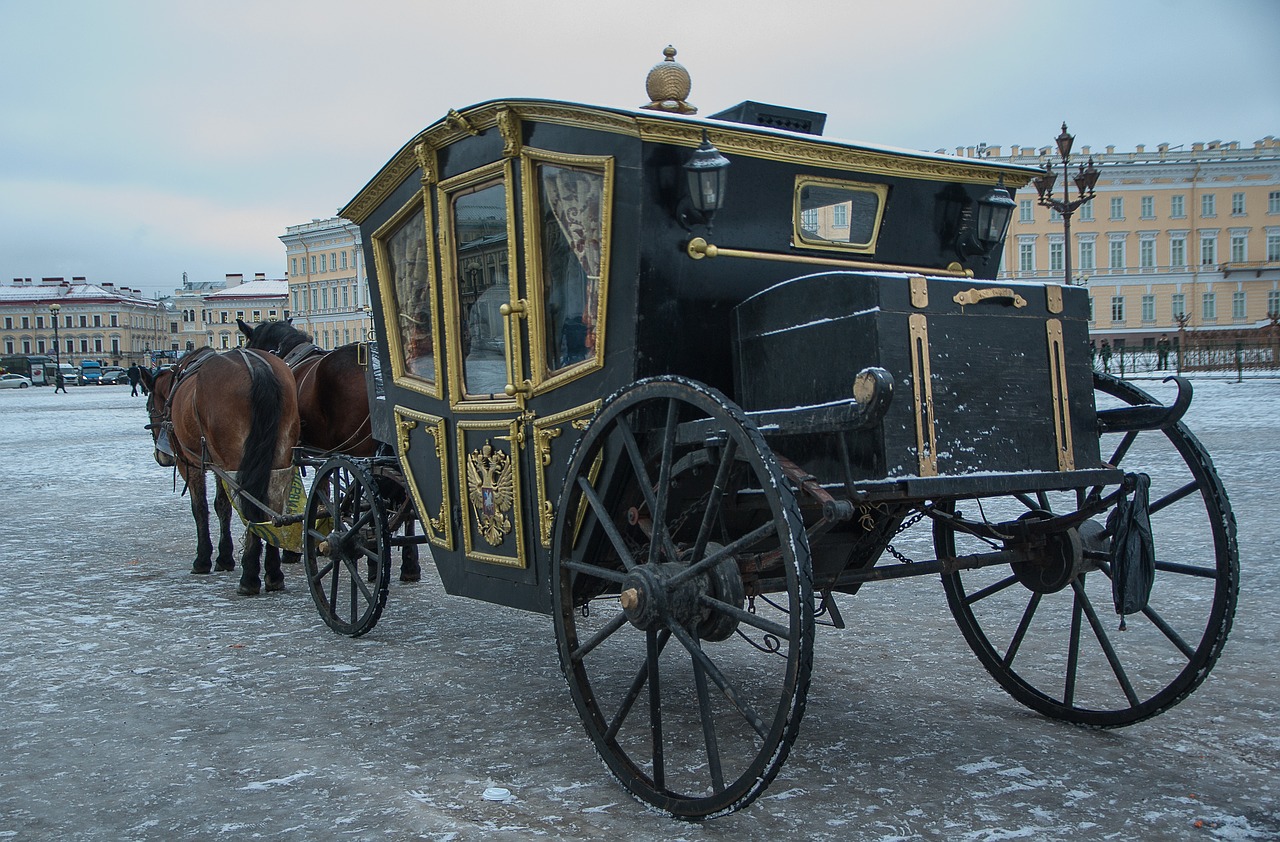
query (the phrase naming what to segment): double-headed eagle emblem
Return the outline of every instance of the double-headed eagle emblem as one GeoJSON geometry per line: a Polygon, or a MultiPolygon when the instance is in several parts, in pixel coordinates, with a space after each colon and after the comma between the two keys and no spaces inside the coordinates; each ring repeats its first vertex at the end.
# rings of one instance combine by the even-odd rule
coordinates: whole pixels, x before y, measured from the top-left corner
{"type": "Polygon", "coordinates": [[[512,522],[506,514],[512,509],[514,498],[514,478],[510,456],[501,450],[495,450],[487,440],[482,448],[471,453],[467,458],[467,475],[470,502],[474,510],[480,535],[492,546],[498,546],[503,543],[505,535],[512,531],[512,522]]]}

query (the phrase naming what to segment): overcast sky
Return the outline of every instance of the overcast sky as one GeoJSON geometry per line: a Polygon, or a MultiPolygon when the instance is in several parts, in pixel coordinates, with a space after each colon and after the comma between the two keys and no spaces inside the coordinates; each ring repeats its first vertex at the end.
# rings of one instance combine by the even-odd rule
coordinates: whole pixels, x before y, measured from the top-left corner
{"type": "Polygon", "coordinates": [[[187,271],[193,281],[214,280],[230,272],[283,277],[285,227],[334,215],[408,139],[451,109],[502,97],[535,97],[625,107],[644,104],[644,76],[670,42],[693,77],[691,100],[705,115],[749,99],[827,112],[829,136],[930,151],[979,144],[1048,146],[1065,118],[1079,143],[1095,147],[1222,140],[1247,144],[1280,131],[1280,0],[985,0],[981,2],[891,0],[790,3],[774,0],[613,2],[441,0],[0,0],[0,284],[15,277],[80,276],[161,293],[176,289],[187,271]]]}

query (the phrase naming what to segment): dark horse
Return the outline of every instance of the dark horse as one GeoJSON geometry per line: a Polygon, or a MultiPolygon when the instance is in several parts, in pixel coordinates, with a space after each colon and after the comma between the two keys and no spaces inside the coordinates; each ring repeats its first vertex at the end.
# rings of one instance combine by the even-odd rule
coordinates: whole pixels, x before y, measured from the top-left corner
{"type": "MultiPolygon", "coordinates": [[[[192,573],[209,573],[213,566],[206,487],[206,463],[236,473],[240,510],[247,520],[261,522],[269,518],[250,497],[280,512],[283,508],[292,449],[298,441],[299,427],[295,385],[291,371],[279,360],[253,351],[237,350],[219,353],[206,348],[187,355],[177,367],[152,375],[144,370],[142,377],[149,391],[147,406],[157,462],[163,466],[175,466],[186,484],[197,528],[197,552],[192,573]]],[[[242,557],[242,574],[237,592],[247,596],[261,592],[262,538],[247,532],[242,557]]],[[[221,482],[216,483],[215,510],[221,523],[217,570],[234,569],[230,528],[231,502],[221,482]]],[[[284,589],[278,548],[268,545],[266,556],[266,590],[284,589]]]]}
{"type": "MultiPolygon", "coordinates": [[[[316,346],[309,335],[293,327],[290,320],[263,322],[254,327],[238,319],[238,326],[247,339],[247,347],[262,350],[279,357],[292,369],[297,385],[298,407],[301,420],[300,442],[303,447],[324,453],[336,453],[357,457],[372,457],[379,451],[379,443],[373,438],[365,371],[359,357],[360,343],[351,343],[326,352],[316,346]]],[[[391,528],[394,532],[403,523],[406,536],[412,536],[414,528],[413,508],[402,481],[382,476],[378,484],[393,505],[391,528]]],[[[421,579],[416,544],[410,541],[403,546],[400,579],[407,582],[421,579]]]]}

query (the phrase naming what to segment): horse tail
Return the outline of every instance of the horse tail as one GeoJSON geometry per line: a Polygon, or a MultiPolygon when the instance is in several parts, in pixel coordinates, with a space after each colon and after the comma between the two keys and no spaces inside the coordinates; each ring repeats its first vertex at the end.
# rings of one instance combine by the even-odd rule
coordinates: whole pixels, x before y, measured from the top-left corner
{"type": "MultiPolygon", "coordinates": [[[[267,502],[271,473],[275,457],[282,402],[281,384],[269,364],[250,352],[243,352],[251,378],[251,413],[250,430],[245,445],[238,476],[238,484],[243,492],[263,502],[267,502]]],[[[246,498],[241,497],[241,509],[249,520],[261,522],[270,516],[246,498]]]]}

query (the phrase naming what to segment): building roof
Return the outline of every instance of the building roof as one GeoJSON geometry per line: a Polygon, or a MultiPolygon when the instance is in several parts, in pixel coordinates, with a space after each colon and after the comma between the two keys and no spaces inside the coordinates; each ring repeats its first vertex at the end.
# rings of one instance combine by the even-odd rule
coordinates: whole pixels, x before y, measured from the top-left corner
{"type": "Polygon", "coordinates": [[[46,306],[55,302],[65,305],[92,304],[114,304],[127,303],[133,305],[156,306],[156,302],[143,296],[141,292],[109,283],[97,284],[82,282],[69,283],[60,279],[47,279],[40,284],[18,283],[0,287],[0,304],[18,304],[29,303],[39,306],[46,306]]]}
{"type": "Polygon", "coordinates": [[[229,288],[209,293],[205,297],[206,301],[211,302],[251,298],[288,298],[288,281],[281,279],[255,279],[229,288]]]}

